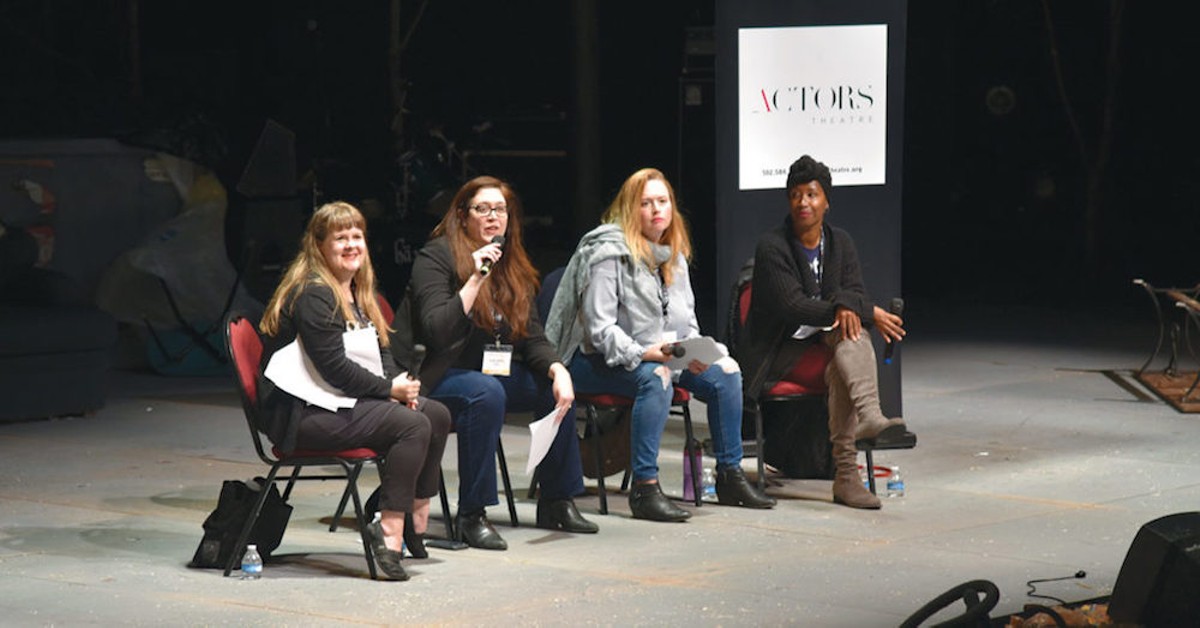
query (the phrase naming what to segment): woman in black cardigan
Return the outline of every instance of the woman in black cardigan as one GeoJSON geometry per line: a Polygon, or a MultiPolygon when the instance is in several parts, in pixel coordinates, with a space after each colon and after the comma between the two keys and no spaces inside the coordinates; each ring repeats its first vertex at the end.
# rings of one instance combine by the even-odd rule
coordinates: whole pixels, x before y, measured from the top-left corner
{"type": "Polygon", "coordinates": [[[473,547],[502,550],[508,545],[486,518],[485,506],[497,504],[495,460],[496,445],[507,411],[534,411],[539,418],[555,411],[556,439],[536,471],[540,487],[537,515],[538,527],[593,534],[599,527],[580,516],[571,498],[584,490],[573,409],[574,391],[570,375],[546,337],[535,306],[539,279],[522,245],[519,200],[506,182],[492,177],[478,177],[466,183],[453,198],[451,207],[414,263],[408,303],[401,306],[401,315],[412,312],[413,341],[424,344],[429,354],[421,370],[424,392],[450,407],[455,417],[460,483],[457,521],[460,537],[473,547]]]}
{"type": "Polygon", "coordinates": [[[264,378],[260,384],[262,425],[258,426],[280,450],[370,448],[386,456],[380,468],[380,521],[371,525],[376,560],[383,573],[396,580],[409,579],[399,561],[403,538],[415,558],[426,556],[420,535],[427,529],[430,500],[439,490],[440,463],[450,425],[450,413],[441,403],[418,397],[420,383],[399,372],[390,352],[388,328],[376,300],[375,279],[365,240],[365,219],[354,206],[341,202],[325,204],[313,214],[301,241],[301,248],[272,297],[260,325],[264,338],[263,371],[277,350],[297,340],[320,377],[345,396],[357,399],[353,406],[333,412],[298,399],[264,378]],[[347,331],[364,327],[375,329],[383,374],[378,374],[347,357],[343,336],[347,331]]]}
{"type": "Polygon", "coordinates": [[[805,154],[791,165],[787,181],[789,212],[782,225],[763,234],[756,247],[751,303],[739,362],[752,365],[745,390],[752,397],[789,377],[789,370],[817,343],[824,343],[833,354],[824,375],[829,389],[829,426],[835,466],[833,501],[856,508],[880,509],[882,503],[863,486],[858,474],[855,440],[874,437],[888,427],[904,424],[902,419],[885,417],[879,403],[876,360],[868,329],[873,326],[887,342],[900,342],[905,334],[902,318],[874,305],[867,295],[854,242],[848,233],[824,221],[830,205],[831,173],[824,164],[805,154]]]}

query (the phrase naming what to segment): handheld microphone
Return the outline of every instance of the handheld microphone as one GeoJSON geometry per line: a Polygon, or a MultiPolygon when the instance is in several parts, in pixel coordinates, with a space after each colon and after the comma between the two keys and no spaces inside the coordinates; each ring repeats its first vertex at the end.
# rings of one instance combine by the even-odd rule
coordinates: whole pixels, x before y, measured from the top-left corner
{"type": "Polygon", "coordinates": [[[408,379],[415,380],[419,378],[419,371],[426,355],[426,347],[422,344],[414,344],[411,359],[412,363],[408,372],[408,379]]]}
{"type": "Polygon", "coordinates": [[[677,358],[686,356],[686,348],[680,344],[676,343],[671,343],[663,346],[663,353],[677,358]]]}
{"type": "MultiPolygon", "coordinates": [[[[487,276],[490,272],[493,265],[493,261],[489,259],[485,259],[481,264],[480,271],[480,276],[487,276]]],[[[491,243],[503,246],[505,242],[505,237],[502,235],[496,235],[491,239],[491,243]]]]}
{"type": "MultiPolygon", "coordinates": [[[[904,307],[904,299],[896,297],[891,300],[889,311],[893,314],[898,316],[902,314],[904,307]]],[[[884,364],[891,364],[895,346],[898,341],[893,340],[888,342],[884,351],[883,358],[884,364]]]]}

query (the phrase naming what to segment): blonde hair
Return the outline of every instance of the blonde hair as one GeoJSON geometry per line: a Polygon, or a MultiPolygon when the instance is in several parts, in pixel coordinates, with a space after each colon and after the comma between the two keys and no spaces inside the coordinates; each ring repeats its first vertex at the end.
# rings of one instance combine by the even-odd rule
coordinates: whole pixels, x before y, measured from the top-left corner
{"type": "MultiPolygon", "coordinates": [[[[357,228],[366,233],[365,216],[354,206],[341,200],[324,204],[313,214],[301,239],[300,250],[290,264],[269,302],[259,327],[263,334],[273,336],[278,333],[280,320],[285,306],[290,308],[305,286],[315,284],[336,288],[338,282],[329,267],[320,248],[328,237],[341,230],[357,228]]],[[[391,331],[378,304],[376,292],[376,280],[369,254],[364,245],[362,263],[352,279],[352,289],[355,302],[376,328],[382,345],[387,346],[391,343],[387,331],[391,331]]],[[[346,322],[358,322],[352,305],[344,296],[342,290],[332,289],[337,308],[346,322]]]]}
{"type": "Polygon", "coordinates": [[[478,176],[465,183],[456,193],[446,214],[432,232],[433,237],[444,236],[452,253],[459,285],[465,284],[476,269],[471,253],[485,244],[474,241],[467,231],[469,203],[481,189],[497,188],[505,199],[508,211],[503,257],[494,266],[475,299],[470,316],[475,325],[491,333],[495,333],[496,323],[493,312],[501,313],[510,326],[514,338],[519,339],[527,335],[531,306],[540,285],[538,273],[523,247],[521,232],[522,204],[511,186],[504,181],[490,176],[478,176]]]}
{"type": "Polygon", "coordinates": [[[635,261],[653,268],[653,258],[649,241],[642,233],[640,207],[645,185],[652,180],[662,181],[668,192],[672,208],[672,220],[657,243],[669,246],[671,254],[667,261],[658,266],[665,285],[671,285],[673,277],[673,262],[681,253],[685,259],[690,262],[692,250],[686,222],[679,210],[674,189],[661,171],[653,168],[643,168],[632,174],[623,184],[602,218],[602,222],[617,225],[621,228],[627,245],[635,261]]]}

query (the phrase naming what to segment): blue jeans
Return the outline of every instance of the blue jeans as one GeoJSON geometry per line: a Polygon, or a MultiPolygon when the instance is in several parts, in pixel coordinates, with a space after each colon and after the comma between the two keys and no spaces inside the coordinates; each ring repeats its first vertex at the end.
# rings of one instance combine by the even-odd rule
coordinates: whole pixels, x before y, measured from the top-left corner
{"type": "MultiPolygon", "coordinates": [[[[451,368],[428,396],[445,404],[452,412],[457,442],[459,477],[459,513],[470,513],[498,503],[496,477],[496,448],[506,412],[532,411],[538,419],[544,416],[556,407],[549,378],[536,376],[523,364],[513,361],[511,375],[506,377],[486,375],[478,371],[451,368]]],[[[546,456],[537,468],[541,499],[547,500],[569,498],[584,492],[573,406],[563,418],[554,442],[546,456]]]]}
{"type": "MultiPolygon", "coordinates": [[[[653,372],[661,363],[645,361],[632,371],[607,366],[600,354],[586,355],[577,350],[569,367],[577,391],[590,394],[608,393],[634,398],[631,414],[631,454],[634,481],[642,481],[658,478],[657,457],[673,394],[673,386],[663,387],[662,378],[653,372]]],[[[712,365],[698,376],[685,369],[680,375],[678,385],[694,394],[696,398],[707,404],[708,423],[719,468],[739,465],[742,458],[741,423],[742,419],[742,382],[740,370],[728,374],[719,366],[712,365]]]]}

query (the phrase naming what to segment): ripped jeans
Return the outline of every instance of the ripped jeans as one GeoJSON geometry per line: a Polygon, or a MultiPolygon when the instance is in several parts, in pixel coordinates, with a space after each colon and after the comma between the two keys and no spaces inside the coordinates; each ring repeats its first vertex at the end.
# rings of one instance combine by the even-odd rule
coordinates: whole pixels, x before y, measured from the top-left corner
{"type": "MultiPolygon", "coordinates": [[[[652,480],[658,477],[657,458],[673,395],[673,386],[654,371],[662,363],[644,362],[632,371],[607,366],[601,354],[586,355],[577,349],[568,368],[576,391],[589,394],[614,394],[634,398],[631,414],[631,454],[634,481],[652,480]]],[[[719,468],[739,465],[743,456],[741,434],[742,412],[742,379],[740,370],[734,369],[730,373],[715,363],[698,376],[687,370],[682,371],[677,385],[689,391],[707,405],[708,424],[719,468]]]]}

